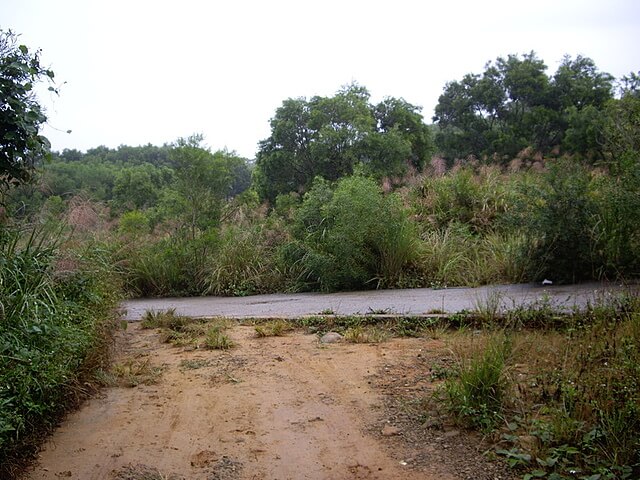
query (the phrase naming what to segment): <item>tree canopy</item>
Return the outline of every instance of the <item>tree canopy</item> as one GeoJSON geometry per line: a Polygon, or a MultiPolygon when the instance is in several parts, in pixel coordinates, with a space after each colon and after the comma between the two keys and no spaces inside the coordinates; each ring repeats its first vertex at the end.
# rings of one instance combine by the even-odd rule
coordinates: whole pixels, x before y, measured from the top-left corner
{"type": "Polygon", "coordinates": [[[294,191],[307,191],[315,177],[320,176],[328,180],[334,180],[352,173],[356,165],[361,165],[369,173],[378,177],[400,175],[410,166],[421,170],[433,150],[429,129],[423,122],[419,107],[410,104],[403,99],[387,98],[377,105],[371,104],[368,89],[353,83],[340,89],[333,97],[289,98],[277,110],[271,121],[271,135],[260,143],[257,157],[255,177],[256,187],[262,197],[273,201],[278,194],[294,191]]]}
{"type": "MultiPolygon", "coordinates": [[[[41,80],[51,80],[55,77],[52,71],[43,67],[40,62],[40,51],[31,52],[26,46],[18,43],[18,36],[12,32],[0,30],[0,182],[5,185],[25,182],[29,179],[37,162],[48,153],[50,145],[47,139],[39,133],[39,128],[46,120],[46,115],[35,97],[33,90],[35,83],[41,80]]],[[[56,90],[51,85],[50,90],[56,90]]]]}
{"type": "Polygon", "coordinates": [[[613,76],[599,71],[591,58],[565,56],[554,75],[547,76],[545,63],[532,52],[522,56],[512,55],[487,63],[482,74],[467,74],[460,80],[447,83],[436,107],[433,119],[438,127],[436,143],[440,153],[449,158],[461,158],[470,155],[497,155],[502,158],[512,158],[519,152],[528,147],[545,154],[555,151],[592,157],[602,158],[602,138],[603,112],[605,105],[613,96],[613,76]]]}

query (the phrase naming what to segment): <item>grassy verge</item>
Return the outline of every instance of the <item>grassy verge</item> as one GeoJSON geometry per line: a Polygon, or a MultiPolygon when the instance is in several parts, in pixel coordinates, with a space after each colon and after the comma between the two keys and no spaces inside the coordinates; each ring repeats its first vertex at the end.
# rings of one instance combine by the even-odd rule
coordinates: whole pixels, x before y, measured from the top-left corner
{"type": "Polygon", "coordinates": [[[118,287],[111,274],[107,252],[98,245],[60,245],[60,235],[34,231],[28,232],[3,227],[0,236],[0,358],[0,478],[13,478],[21,462],[35,453],[43,435],[54,427],[61,415],[92,392],[90,379],[94,371],[105,363],[111,335],[116,323],[113,319],[113,311],[118,299],[118,287]]]}
{"type": "Polygon", "coordinates": [[[497,444],[495,452],[526,478],[581,479],[585,480],[639,478],[640,468],[640,298],[625,297],[606,304],[591,305],[585,312],[559,314],[546,307],[515,310],[501,318],[493,318],[491,326],[480,335],[454,340],[457,361],[437,395],[440,404],[461,425],[480,430],[491,437],[497,444]]]}

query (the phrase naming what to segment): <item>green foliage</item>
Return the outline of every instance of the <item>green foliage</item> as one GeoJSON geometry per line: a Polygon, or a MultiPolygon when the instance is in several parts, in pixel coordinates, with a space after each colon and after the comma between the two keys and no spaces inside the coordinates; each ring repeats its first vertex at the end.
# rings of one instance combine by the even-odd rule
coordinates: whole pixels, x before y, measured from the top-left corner
{"type": "Polygon", "coordinates": [[[390,333],[384,329],[374,326],[367,326],[357,325],[347,329],[344,333],[344,340],[350,343],[381,343],[386,341],[390,338],[390,333]]]}
{"type": "Polygon", "coordinates": [[[218,236],[216,230],[211,230],[195,239],[182,235],[174,235],[158,239],[148,243],[144,242],[128,243],[119,253],[122,259],[121,268],[126,289],[135,295],[144,296],[162,296],[201,295],[204,289],[203,276],[209,255],[218,248],[218,236]]]}
{"type": "Polygon", "coordinates": [[[179,139],[171,153],[171,158],[175,166],[176,176],[175,190],[178,195],[179,205],[177,212],[182,218],[183,223],[190,233],[192,238],[195,238],[197,232],[217,225],[219,221],[222,201],[231,184],[231,177],[229,171],[225,168],[223,154],[213,154],[201,146],[202,137],[196,135],[186,139],[179,139]]]}
{"type": "Polygon", "coordinates": [[[581,471],[584,475],[599,474],[604,478],[635,478],[632,473],[640,473],[640,394],[638,363],[640,348],[640,318],[636,312],[624,315],[616,322],[608,315],[590,325],[566,346],[563,356],[566,360],[563,368],[552,375],[553,381],[543,381],[548,372],[536,372],[545,392],[555,392],[548,403],[543,420],[535,422],[532,431],[541,443],[539,464],[547,471],[566,476],[572,471],[581,471]]]}
{"type": "MultiPolygon", "coordinates": [[[[640,303],[636,295],[617,297],[607,296],[591,305],[584,311],[560,314],[546,302],[515,312],[519,320],[508,319],[508,324],[517,329],[506,336],[494,335],[486,345],[470,346],[463,341],[454,349],[460,353],[459,369],[455,377],[448,374],[440,398],[455,417],[464,423],[484,431],[498,429],[501,437],[496,453],[504,457],[511,467],[526,473],[524,478],[586,479],[597,478],[615,479],[636,478],[640,471],[640,362],[640,303]],[[503,381],[505,370],[514,372],[507,382],[503,381]],[[546,329],[544,333],[532,329],[546,329]]],[[[502,299],[498,296],[487,301],[486,313],[496,322],[494,303],[502,303],[502,299]]]]}
{"type": "Polygon", "coordinates": [[[25,231],[4,227],[0,232],[0,354],[0,453],[0,475],[10,466],[10,460],[14,455],[28,453],[31,447],[26,443],[35,432],[52,427],[61,413],[76,399],[82,396],[84,387],[80,380],[99,365],[108,341],[108,332],[111,310],[117,302],[117,284],[113,278],[108,251],[97,244],[60,248],[59,243],[62,239],[42,231],[25,231]]]}
{"type": "Polygon", "coordinates": [[[266,337],[281,336],[285,333],[293,330],[294,326],[293,324],[283,319],[275,319],[256,325],[255,328],[256,336],[262,338],[266,337]]]}
{"type": "Polygon", "coordinates": [[[364,177],[355,176],[341,179],[333,192],[326,181],[319,179],[305,196],[302,204],[296,213],[294,228],[294,233],[302,243],[298,244],[297,258],[290,252],[290,261],[299,262],[304,266],[306,281],[317,284],[324,290],[365,288],[373,286],[398,284],[404,268],[414,259],[416,236],[406,211],[397,197],[384,195],[375,182],[364,177]]]}
{"type": "Polygon", "coordinates": [[[541,190],[525,192],[524,200],[529,205],[523,206],[520,213],[524,228],[532,244],[530,250],[532,264],[536,270],[532,275],[534,279],[550,278],[556,281],[573,282],[592,277],[593,269],[591,230],[593,224],[594,204],[589,194],[590,178],[589,171],[578,164],[567,161],[558,161],[552,163],[548,171],[544,175],[545,182],[541,190]]]}
{"type": "Polygon", "coordinates": [[[483,167],[476,169],[471,164],[453,170],[440,177],[425,177],[416,193],[414,202],[416,213],[432,227],[443,228],[452,223],[465,224],[476,233],[486,233],[504,228],[504,217],[515,202],[515,192],[514,185],[526,180],[525,174],[506,175],[499,167],[483,167]]]}
{"type": "Polygon", "coordinates": [[[511,159],[519,152],[528,147],[545,154],[551,153],[561,145],[566,153],[577,154],[594,159],[603,159],[600,134],[605,103],[612,98],[613,88],[611,75],[599,71],[591,59],[579,56],[574,59],[566,55],[553,78],[546,75],[547,66],[532,52],[521,57],[513,55],[487,63],[483,74],[466,74],[462,80],[447,83],[436,107],[434,120],[439,126],[435,144],[446,158],[465,158],[471,155],[489,157],[495,154],[498,159],[511,159]]]}
{"type": "Polygon", "coordinates": [[[422,234],[419,246],[419,258],[417,270],[419,277],[419,284],[435,287],[490,284],[495,283],[515,283],[523,281],[526,277],[530,260],[524,253],[528,244],[524,236],[511,233],[490,233],[483,236],[474,235],[465,224],[452,223],[445,228],[427,231],[422,234]]]}
{"type": "MultiPolygon", "coordinates": [[[[11,31],[0,30],[0,89],[2,96],[0,107],[0,181],[5,188],[11,184],[26,182],[30,179],[36,166],[48,154],[50,145],[47,139],[39,134],[39,128],[46,120],[46,115],[35,97],[33,90],[35,83],[44,79],[52,82],[54,73],[40,65],[40,51],[30,52],[26,45],[18,45],[18,36],[11,31]]],[[[53,87],[48,88],[55,91],[53,87]]]]}
{"type": "Polygon", "coordinates": [[[149,164],[144,164],[123,168],[117,171],[113,187],[113,201],[112,203],[116,210],[122,210],[145,209],[156,205],[160,197],[161,190],[171,185],[174,179],[174,171],[168,167],[163,167],[159,168],[149,164]]]}
{"type": "Polygon", "coordinates": [[[125,235],[136,237],[150,233],[150,224],[148,216],[143,212],[139,210],[125,212],[119,219],[119,231],[125,235]]]}
{"type": "Polygon", "coordinates": [[[204,344],[206,348],[211,349],[226,350],[234,347],[235,343],[231,340],[229,336],[224,333],[224,329],[220,326],[212,326],[206,331],[205,337],[204,344]]]}
{"type": "Polygon", "coordinates": [[[209,259],[205,268],[204,281],[204,290],[205,294],[240,296],[277,291],[283,289],[284,280],[275,250],[277,246],[277,239],[275,245],[269,245],[270,230],[263,228],[255,227],[250,229],[238,228],[230,228],[224,232],[218,249],[209,259]]]}
{"type": "Polygon", "coordinates": [[[506,373],[507,363],[512,347],[510,339],[502,335],[496,335],[483,350],[468,358],[459,359],[458,375],[446,379],[443,391],[445,401],[449,409],[462,423],[470,425],[483,431],[489,431],[493,429],[501,418],[508,384],[506,373]]]}
{"type": "Polygon", "coordinates": [[[113,188],[119,168],[106,164],[93,161],[84,163],[62,163],[55,160],[45,165],[40,181],[41,189],[53,195],[67,197],[72,194],[83,194],[96,201],[109,201],[113,196],[113,188]]]}
{"type": "Polygon", "coordinates": [[[388,98],[376,106],[369,103],[369,92],[363,87],[353,84],[344,87],[332,97],[314,97],[309,100],[302,98],[285,100],[271,121],[271,136],[260,143],[254,177],[254,183],[261,197],[273,202],[278,194],[307,191],[315,177],[320,176],[330,181],[352,174],[357,165],[364,167],[365,171],[377,177],[401,175],[411,166],[422,169],[431,152],[431,139],[429,130],[423,122],[418,108],[400,99],[388,98]]]}
{"type": "Polygon", "coordinates": [[[174,307],[165,311],[146,310],[141,319],[141,326],[143,329],[158,328],[166,328],[180,331],[187,324],[191,322],[191,320],[187,318],[176,314],[174,307]]]}

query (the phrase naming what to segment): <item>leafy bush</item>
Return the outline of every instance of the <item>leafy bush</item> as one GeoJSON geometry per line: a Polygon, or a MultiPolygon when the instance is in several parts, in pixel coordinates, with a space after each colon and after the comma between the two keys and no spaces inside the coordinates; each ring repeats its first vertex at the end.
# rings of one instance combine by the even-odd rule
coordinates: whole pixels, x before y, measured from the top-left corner
{"type": "Polygon", "coordinates": [[[294,235],[299,239],[297,258],[290,256],[295,251],[289,250],[289,260],[303,265],[306,280],[317,284],[322,290],[354,289],[396,285],[400,282],[404,268],[416,258],[416,233],[399,198],[393,195],[385,196],[380,188],[373,180],[359,176],[341,178],[333,192],[325,180],[317,180],[296,213],[294,229],[294,235]]]}
{"type": "Polygon", "coordinates": [[[525,247],[530,256],[532,269],[529,274],[532,279],[539,280],[547,278],[557,282],[574,282],[592,277],[594,269],[592,253],[592,231],[594,219],[594,205],[589,194],[590,176],[589,171],[578,163],[565,159],[551,163],[549,170],[543,174],[543,184],[523,184],[520,197],[515,214],[530,244],[525,247]]]}
{"type": "Polygon", "coordinates": [[[637,155],[623,154],[611,168],[611,174],[599,174],[592,183],[592,197],[596,208],[594,223],[592,230],[594,254],[598,276],[615,278],[622,277],[630,278],[637,277],[640,273],[640,197],[638,193],[640,189],[640,164],[637,160],[637,155]]]}

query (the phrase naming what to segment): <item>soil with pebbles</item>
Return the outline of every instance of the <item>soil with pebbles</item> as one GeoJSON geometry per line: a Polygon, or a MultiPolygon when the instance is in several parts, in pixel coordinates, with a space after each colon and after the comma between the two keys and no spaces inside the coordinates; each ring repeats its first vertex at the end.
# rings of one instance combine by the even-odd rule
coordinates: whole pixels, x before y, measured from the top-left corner
{"type": "Polygon", "coordinates": [[[38,461],[24,478],[33,480],[62,478],[124,480],[194,479],[199,480],[286,479],[513,479],[502,463],[489,461],[483,439],[449,424],[425,403],[438,383],[433,367],[447,361],[449,354],[441,341],[401,337],[377,344],[321,343],[317,336],[295,331],[282,337],[258,338],[252,326],[235,326],[226,331],[237,346],[226,351],[181,348],[162,343],[159,331],[141,329],[137,322],[118,334],[115,364],[143,358],[152,366],[162,367],[162,375],[153,383],[131,387],[108,387],[65,420],[43,448],[38,461]]]}

